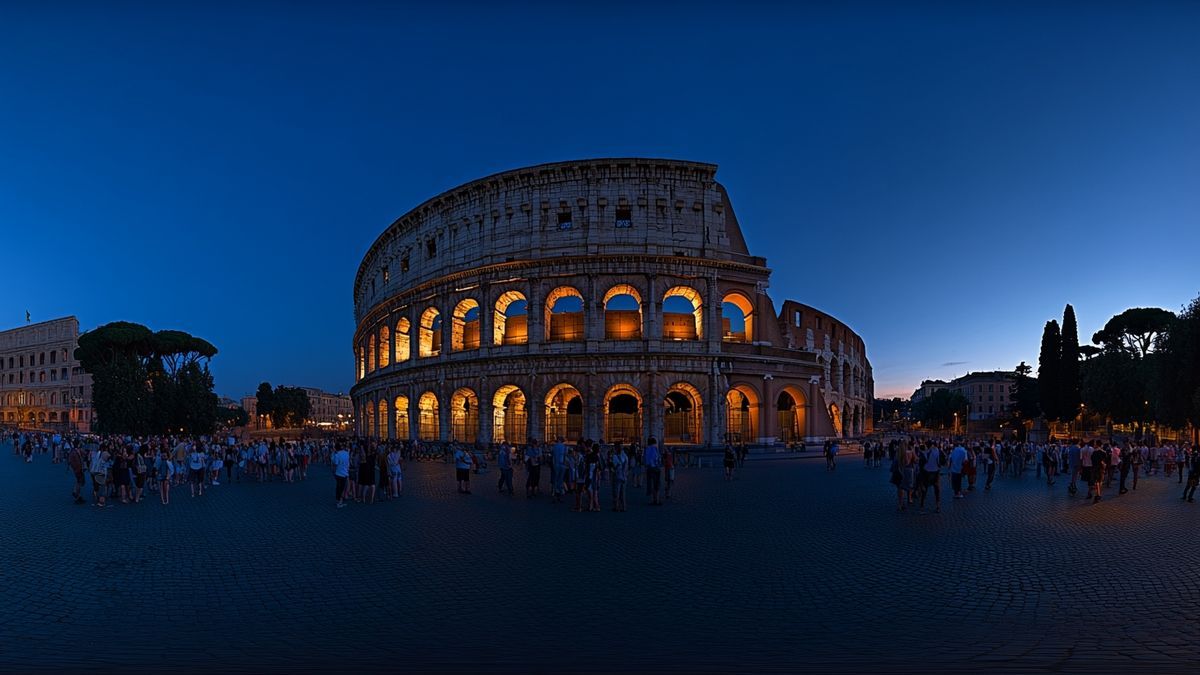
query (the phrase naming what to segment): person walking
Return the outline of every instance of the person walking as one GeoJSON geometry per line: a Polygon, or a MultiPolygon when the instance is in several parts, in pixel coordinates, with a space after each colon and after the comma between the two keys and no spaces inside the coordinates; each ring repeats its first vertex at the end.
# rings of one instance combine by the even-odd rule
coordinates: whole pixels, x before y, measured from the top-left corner
{"type": "Polygon", "coordinates": [[[727,442],[724,448],[723,464],[724,468],[724,477],[726,481],[732,481],[737,460],[736,455],[732,447],[727,442]]]}
{"type": "Polygon", "coordinates": [[[672,492],[675,481],[675,473],[676,469],[675,460],[675,451],[669,446],[665,446],[661,453],[664,479],[665,479],[665,486],[664,495],[667,500],[672,499],[672,492]]]}
{"type": "Polygon", "coordinates": [[[531,440],[528,444],[526,448],[524,460],[527,472],[527,479],[525,489],[527,498],[537,497],[540,492],[541,454],[541,449],[536,441],[531,440]]]}
{"type": "Polygon", "coordinates": [[[1105,448],[1100,447],[1098,443],[1093,442],[1091,456],[1092,472],[1092,485],[1089,489],[1089,493],[1094,489],[1094,495],[1093,504],[1100,502],[1102,498],[1101,493],[1105,480],[1106,471],[1108,463],[1108,455],[1105,448]]]}
{"type": "Polygon", "coordinates": [[[203,496],[204,480],[204,475],[207,464],[207,458],[198,443],[193,445],[192,449],[187,458],[188,464],[191,496],[195,497],[198,489],[200,496],[203,496]]]}
{"type": "MultiPolygon", "coordinates": [[[[507,442],[502,442],[498,450],[497,459],[497,464],[500,474],[497,485],[498,491],[501,493],[507,492],[510,496],[514,494],[512,460],[511,454],[512,450],[507,442]]],[[[553,485],[552,489],[557,496],[557,485],[553,485]]]]}

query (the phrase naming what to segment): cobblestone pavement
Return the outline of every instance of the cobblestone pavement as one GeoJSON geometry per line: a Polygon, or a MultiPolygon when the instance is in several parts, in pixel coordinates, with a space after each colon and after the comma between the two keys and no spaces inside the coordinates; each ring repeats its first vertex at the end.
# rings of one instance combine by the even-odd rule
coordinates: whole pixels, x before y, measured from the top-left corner
{"type": "Polygon", "coordinates": [[[334,509],[328,469],[316,467],[305,484],[223,484],[194,499],[178,488],[166,508],[152,498],[142,505],[101,508],[71,504],[67,470],[41,457],[26,465],[4,448],[0,455],[0,519],[4,543],[0,558],[0,671],[177,671],[210,668],[245,671],[371,670],[785,672],[805,671],[1170,672],[1200,665],[1200,542],[1197,537],[1200,507],[1179,502],[1179,486],[1158,476],[1142,482],[1137,492],[1092,505],[1028,476],[999,479],[993,491],[943,503],[942,515],[897,514],[885,471],[848,461],[830,475],[819,460],[750,462],[740,480],[725,484],[718,469],[682,470],[675,500],[656,508],[635,497],[627,513],[571,513],[568,506],[495,494],[495,473],[475,478],[471,497],[454,493],[451,468],[440,464],[411,464],[404,496],[397,502],[334,509]]]}

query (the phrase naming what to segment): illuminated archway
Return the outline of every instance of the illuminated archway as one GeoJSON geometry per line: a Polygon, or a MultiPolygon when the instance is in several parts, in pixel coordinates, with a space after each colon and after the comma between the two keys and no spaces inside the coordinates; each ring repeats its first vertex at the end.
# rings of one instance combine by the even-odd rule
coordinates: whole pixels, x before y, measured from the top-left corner
{"type": "Polygon", "coordinates": [[[552,388],[545,397],[545,437],[547,441],[552,441],[560,437],[572,442],[582,439],[583,433],[583,400],[579,391],[573,385],[562,383],[552,388]]]}
{"type": "Polygon", "coordinates": [[[789,444],[801,441],[805,437],[806,421],[806,397],[800,389],[790,385],[784,387],[778,396],[776,402],[778,437],[781,442],[789,444]]]}
{"type": "Polygon", "coordinates": [[[843,434],[843,418],[840,410],[837,404],[831,403],[829,406],[829,414],[834,430],[834,434],[840,438],[843,434]]]}
{"type": "Polygon", "coordinates": [[[378,430],[377,434],[380,439],[385,440],[389,440],[389,417],[388,402],[385,397],[378,402],[378,430]]]}
{"type": "Polygon", "coordinates": [[[418,401],[418,429],[419,439],[425,441],[435,441],[440,440],[439,406],[437,396],[432,392],[427,391],[421,395],[418,401]]]}
{"type": "Polygon", "coordinates": [[[391,341],[389,328],[385,325],[380,328],[378,340],[378,368],[384,368],[390,365],[390,360],[391,341]]]}
{"type": "Polygon", "coordinates": [[[397,363],[405,362],[411,357],[411,340],[410,331],[411,325],[410,320],[406,317],[401,317],[396,325],[395,334],[395,359],[397,363]]]}
{"type": "Polygon", "coordinates": [[[395,431],[396,438],[400,440],[406,440],[410,438],[409,409],[409,399],[405,396],[398,396],[394,399],[395,431]]]}
{"type": "Polygon", "coordinates": [[[526,344],[528,340],[528,307],[526,297],[519,291],[512,290],[504,293],[497,299],[494,309],[493,326],[493,345],[505,345],[526,344]]]}
{"type": "Polygon", "coordinates": [[[463,387],[455,391],[450,400],[450,420],[451,440],[466,443],[473,443],[477,440],[479,424],[478,397],[472,389],[463,387]]]}
{"type": "Polygon", "coordinates": [[[434,307],[429,307],[421,314],[419,330],[419,354],[422,358],[440,355],[442,338],[442,318],[440,312],[434,307]]]}
{"type": "Polygon", "coordinates": [[[722,335],[724,341],[749,343],[754,341],[753,327],[754,319],[753,306],[749,298],[739,292],[727,293],[722,301],[722,335]]]}
{"type": "Polygon", "coordinates": [[[370,401],[366,401],[364,406],[365,412],[365,435],[370,437],[376,435],[376,412],[375,405],[370,401]]]}
{"type": "Polygon", "coordinates": [[[728,391],[726,397],[726,432],[728,436],[728,442],[735,445],[742,443],[754,443],[758,436],[759,397],[756,389],[747,385],[738,385],[728,391]]]}
{"type": "Polygon", "coordinates": [[[376,368],[376,345],[373,339],[368,338],[368,347],[367,351],[368,355],[367,360],[367,373],[373,372],[376,368]]]}
{"type": "Polygon", "coordinates": [[[581,341],[585,338],[583,296],[577,289],[567,286],[556,288],[548,294],[545,303],[545,340],[550,341],[581,341]]]}
{"type": "Polygon", "coordinates": [[[642,338],[642,324],[641,297],[636,288],[628,284],[619,284],[607,290],[602,303],[604,314],[605,338],[611,340],[633,340],[642,338]]]}
{"type": "Polygon", "coordinates": [[[365,356],[364,351],[361,346],[355,348],[356,367],[357,379],[360,380],[365,376],[365,356]]]}
{"type": "Polygon", "coordinates": [[[663,297],[663,311],[662,316],[663,338],[673,340],[697,340],[703,338],[703,314],[701,296],[695,289],[685,286],[677,286],[668,290],[663,297]]]}
{"type": "Polygon", "coordinates": [[[703,406],[700,392],[688,382],[679,382],[670,387],[664,399],[664,424],[663,443],[695,445],[703,443],[703,406]]]}
{"type": "Polygon", "coordinates": [[[604,401],[604,425],[605,433],[604,440],[611,443],[616,442],[629,443],[642,441],[642,397],[636,388],[627,384],[619,384],[610,388],[606,393],[604,401]]]}
{"type": "Polygon", "coordinates": [[[452,315],[451,335],[452,341],[452,351],[460,351],[478,349],[480,345],[480,306],[476,300],[469,298],[461,301],[455,306],[452,315]]]}
{"type": "Polygon", "coordinates": [[[527,421],[526,398],[523,392],[517,386],[509,384],[498,388],[493,397],[493,442],[508,442],[514,444],[523,444],[527,442],[527,421]]]}

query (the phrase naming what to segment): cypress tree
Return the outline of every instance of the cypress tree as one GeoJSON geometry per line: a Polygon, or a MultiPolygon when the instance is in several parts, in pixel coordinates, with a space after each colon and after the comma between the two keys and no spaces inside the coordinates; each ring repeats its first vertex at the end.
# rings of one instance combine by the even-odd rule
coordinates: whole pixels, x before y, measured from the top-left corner
{"type": "Polygon", "coordinates": [[[1059,370],[1059,413],[1063,420],[1073,419],[1078,412],[1081,401],[1080,370],[1080,357],[1077,322],[1073,306],[1067,303],[1064,311],[1061,335],[1061,356],[1059,370]]]}
{"type": "Polygon", "coordinates": [[[1038,381],[1038,390],[1044,394],[1040,398],[1040,405],[1042,413],[1048,420],[1056,420],[1060,418],[1059,399],[1054,393],[1059,391],[1059,368],[1061,356],[1061,338],[1058,324],[1056,320],[1046,322],[1042,338],[1039,358],[1038,381]]]}

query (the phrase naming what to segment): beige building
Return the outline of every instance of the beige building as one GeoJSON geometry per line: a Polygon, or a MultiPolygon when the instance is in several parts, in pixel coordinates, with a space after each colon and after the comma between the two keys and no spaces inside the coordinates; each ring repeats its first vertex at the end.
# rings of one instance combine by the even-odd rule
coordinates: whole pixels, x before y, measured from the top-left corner
{"type": "Polygon", "coordinates": [[[1005,418],[1011,416],[1012,404],[1012,394],[1015,388],[1015,374],[1010,371],[986,371],[971,373],[950,381],[948,388],[964,397],[969,403],[969,419],[974,421],[1005,418]]]}
{"type": "Polygon", "coordinates": [[[720,446],[726,439],[764,444],[860,435],[870,431],[874,383],[863,340],[843,323],[804,304],[786,300],[778,311],[767,291],[770,275],[766,259],[750,254],[726,189],[715,180],[716,165],[662,159],[598,159],[548,164],[500,173],[454,188],[423,203],[391,224],[365,254],[352,287],[357,328],[352,343],[356,385],[351,389],[358,433],[375,437],[488,443],[564,437],[643,442],[650,436],[675,445],[720,446]]]}
{"type": "Polygon", "coordinates": [[[88,432],[94,423],[92,405],[92,377],[83,370],[74,356],[79,334],[78,320],[72,316],[0,331],[0,419],[4,424],[37,429],[64,431],[74,430],[88,432]]]}
{"type": "Polygon", "coordinates": [[[305,387],[299,387],[307,393],[310,405],[309,423],[324,427],[338,427],[349,423],[353,416],[353,406],[351,398],[348,394],[326,392],[317,388],[305,387]]]}

